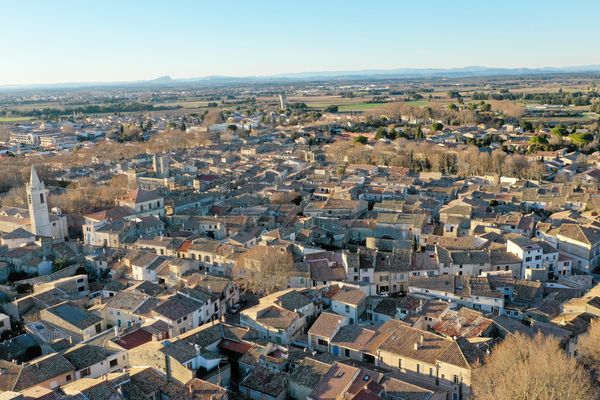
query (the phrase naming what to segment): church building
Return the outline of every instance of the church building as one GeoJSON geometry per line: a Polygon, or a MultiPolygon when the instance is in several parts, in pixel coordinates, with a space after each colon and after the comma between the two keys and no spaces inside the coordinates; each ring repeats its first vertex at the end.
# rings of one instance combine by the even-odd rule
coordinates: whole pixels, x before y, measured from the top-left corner
{"type": "Polygon", "coordinates": [[[48,204],[48,191],[43,183],[39,178],[34,167],[32,165],[29,183],[26,186],[28,209],[16,207],[4,207],[0,208],[0,232],[10,233],[18,229],[23,229],[37,236],[50,237],[56,240],[64,240],[68,239],[68,235],[67,216],[63,215],[60,209],[55,206],[49,213],[48,204]]]}

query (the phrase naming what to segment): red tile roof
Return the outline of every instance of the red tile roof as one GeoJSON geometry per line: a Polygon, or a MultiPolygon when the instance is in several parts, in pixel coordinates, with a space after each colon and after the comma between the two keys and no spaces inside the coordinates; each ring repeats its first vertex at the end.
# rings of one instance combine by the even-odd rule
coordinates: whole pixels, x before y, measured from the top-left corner
{"type": "Polygon", "coordinates": [[[120,346],[128,350],[132,349],[148,342],[152,341],[152,335],[148,332],[142,329],[137,330],[132,332],[125,335],[116,341],[120,346]]]}
{"type": "Polygon", "coordinates": [[[192,241],[190,240],[185,240],[180,246],[177,250],[179,252],[187,252],[190,247],[192,243],[192,241]]]}
{"type": "Polygon", "coordinates": [[[244,354],[252,348],[252,345],[249,344],[245,342],[237,342],[227,339],[223,339],[218,345],[218,347],[222,349],[231,351],[240,354],[244,354]]]}

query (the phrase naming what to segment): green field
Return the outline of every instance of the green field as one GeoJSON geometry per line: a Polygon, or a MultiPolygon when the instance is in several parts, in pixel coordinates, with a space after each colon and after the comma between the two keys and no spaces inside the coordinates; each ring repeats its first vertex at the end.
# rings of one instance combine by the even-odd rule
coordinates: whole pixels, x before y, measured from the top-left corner
{"type": "Polygon", "coordinates": [[[5,123],[18,122],[26,121],[34,119],[33,117],[0,117],[0,123],[5,123]]]}
{"type": "Polygon", "coordinates": [[[319,102],[307,104],[310,109],[321,110],[325,109],[329,106],[336,105],[338,106],[338,111],[341,112],[365,111],[378,107],[385,105],[382,103],[376,103],[360,102],[348,104],[331,103],[319,102]]]}
{"type": "Polygon", "coordinates": [[[362,111],[366,111],[374,108],[384,106],[382,105],[386,105],[382,103],[359,103],[355,104],[351,104],[341,105],[338,107],[338,111],[341,112],[362,111]]]}
{"type": "Polygon", "coordinates": [[[548,117],[528,116],[523,117],[524,120],[529,121],[535,123],[558,123],[577,124],[575,123],[586,124],[592,122],[600,118],[600,114],[589,112],[583,112],[578,116],[558,116],[554,117],[552,116],[548,117]]]}

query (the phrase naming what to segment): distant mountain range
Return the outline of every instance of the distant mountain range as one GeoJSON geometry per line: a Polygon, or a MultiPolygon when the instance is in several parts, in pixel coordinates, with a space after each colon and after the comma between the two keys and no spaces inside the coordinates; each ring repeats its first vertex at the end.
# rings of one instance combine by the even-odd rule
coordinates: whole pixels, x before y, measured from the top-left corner
{"type": "Polygon", "coordinates": [[[114,82],[80,82],[45,84],[11,85],[0,85],[0,91],[36,89],[68,89],[96,87],[114,87],[175,86],[196,83],[202,85],[214,85],[242,83],[284,83],[290,81],[350,80],[379,79],[457,78],[476,77],[509,76],[518,76],[552,74],[585,73],[600,73],[600,65],[587,65],[585,66],[529,68],[502,68],[475,66],[452,68],[414,68],[380,69],[288,73],[263,76],[245,76],[241,77],[216,75],[193,78],[173,79],[168,75],[149,80],[114,82]]]}
{"type": "Polygon", "coordinates": [[[559,73],[600,72],[600,65],[588,65],[586,66],[560,67],[524,68],[502,68],[475,66],[452,68],[403,68],[384,70],[386,69],[376,69],[353,71],[337,71],[321,72],[293,73],[273,75],[274,78],[303,79],[349,77],[392,77],[409,78],[413,77],[417,78],[430,77],[466,77],[489,76],[520,75],[559,73]]]}

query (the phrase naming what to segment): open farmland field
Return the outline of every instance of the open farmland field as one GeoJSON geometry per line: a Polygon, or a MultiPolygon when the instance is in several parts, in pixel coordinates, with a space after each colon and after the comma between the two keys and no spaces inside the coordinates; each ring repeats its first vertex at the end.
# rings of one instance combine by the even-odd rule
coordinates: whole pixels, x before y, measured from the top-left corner
{"type": "Polygon", "coordinates": [[[380,107],[386,103],[359,103],[355,104],[350,104],[340,105],[338,108],[338,112],[342,112],[365,111],[374,109],[378,107],[380,107]]]}
{"type": "Polygon", "coordinates": [[[589,89],[590,85],[588,83],[584,84],[576,84],[568,83],[564,84],[555,83],[551,84],[546,84],[538,86],[534,85],[523,87],[511,88],[509,92],[516,93],[555,93],[561,90],[566,93],[569,92],[585,92],[589,89]]]}
{"type": "Polygon", "coordinates": [[[422,107],[426,107],[431,105],[432,103],[432,102],[426,99],[422,99],[420,100],[414,100],[405,102],[405,104],[413,106],[422,107]]]}
{"type": "Polygon", "coordinates": [[[188,100],[179,100],[181,101],[172,102],[168,102],[157,104],[159,105],[169,107],[175,107],[179,106],[185,109],[193,109],[204,108],[208,106],[208,101],[188,100]]]}
{"type": "Polygon", "coordinates": [[[555,116],[545,117],[531,116],[525,117],[522,119],[536,123],[544,123],[552,125],[560,123],[569,124],[584,124],[592,122],[600,118],[600,114],[592,112],[583,112],[576,116],[555,116]]]}
{"type": "Polygon", "coordinates": [[[336,105],[340,106],[345,105],[365,103],[373,99],[370,97],[360,97],[348,98],[340,96],[333,96],[295,96],[287,98],[288,103],[305,103],[308,107],[313,108],[325,108],[331,105],[336,105]]]}
{"type": "Polygon", "coordinates": [[[28,121],[33,119],[33,117],[23,117],[17,116],[19,117],[0,117],[0,123],[10,123],[19,122],[28,121]]]}

